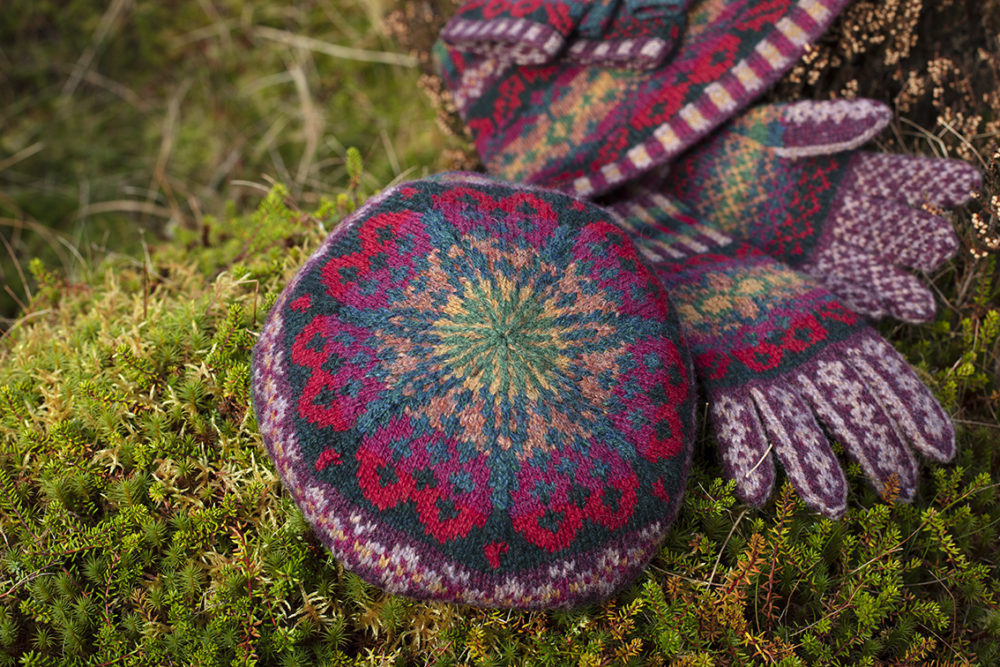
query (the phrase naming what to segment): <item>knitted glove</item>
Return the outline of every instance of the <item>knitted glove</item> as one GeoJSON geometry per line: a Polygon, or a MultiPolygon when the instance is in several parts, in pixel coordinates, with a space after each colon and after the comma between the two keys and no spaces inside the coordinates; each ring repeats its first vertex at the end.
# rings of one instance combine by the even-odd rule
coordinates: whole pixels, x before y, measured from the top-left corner
{"type": "Polygon", "coordinates": [[[687,0],[558,0],[554,2],[526,2],[515,0],[471,0],[462,5],[442,31],[441,39],[456,49],[522,65],[547,63],[561,56],[580,64],[646,69],[658,66],[672,50],[682,31],[687,0]]]}
{"type": "Polygon", "coordinates": [[[936,461],[950,461],[955,451],[951,424],[936,400],[896,351],[829,291],[747,243],[729,243],[723,234],[693,219],[663,196],[663,208],[637,207],[643,216],[635,216],[627,201],[612,205],[656,269],[679,316],[681,333],[692,355],[697,376],[709,402],[710,415],[726,476],[736,481],[736,494],[750,504],[763,504],[771,494],[775,479],[772,449],[805,504],[830,517],[838,517],[846,508],[846,481],[825,433],[836,439],[882,494],[893,493],[906,502],[914,496],[918,469],[908,445],[936,461]]]}
{"type": "Polygon", "coordinates": [[[566,58],[535,67],[519,66],[450,47],[442,41],[434,48],[442,77],[473,137],[486,170],[507,180],[552,188],[587,197],[597,196],[673,160],[759,96],[789,68],[847,4],[848,0],[770,0],[764,3],[747,0],[696,0],[687,8],[684,34],[674,54],[660,67],[644,71],[587,66],[566,58]]]}
{"type": "Polygon", "coordinates": [[[911,323],[931,320],[936,306],[932,292],[903,268],[932,271],[953,255],[959,246],[950,221],[920,207],[950,207],[965,203],[981,182],[977,169],[961,161],[874,153],[849,150],[874,137],[888,122],[892,114],[884,105],[868,100],[806,102],[753,108],[671,165],[669,178],[661,181],[660,189],[689,205],[695,216],[737,238],[744,239],[825,285],[853,310],[875,318],[889,315],[911,323]]]}

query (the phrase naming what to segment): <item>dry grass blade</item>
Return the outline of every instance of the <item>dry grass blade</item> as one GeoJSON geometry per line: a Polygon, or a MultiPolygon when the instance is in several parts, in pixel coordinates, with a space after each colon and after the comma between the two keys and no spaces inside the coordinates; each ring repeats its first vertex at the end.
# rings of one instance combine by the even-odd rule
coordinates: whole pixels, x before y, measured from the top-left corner
{"type": "Polygon", "coordinates": [[[322,115],[318,110],[310,91],[308,81],[301,63],[297,63],[288,70],[294,82],[299,101],[303,124],[303,130],[305,141],[296,174],[296,183],[300,186],[305,182],[312,167],[324,126],[324,120],[322,115]]]}
{"type": "Polygon", "coordinates": [[[36,142],[22,149],[4,160],[0,160],[0,171],[7,169],[28,158],[42,150],[45,145],[41,142],[36,142]]]}
{"type": "Polygon", "coordinates": [[[413,68],[417,67],[419,63],[416,57],[406,54],[378,51],[374,51],[333,44],[317,39],[299,35],[265,26],[259,26],[254,29],[254,34],[265,39],[343,59],[364,62],[380,63],[413,68]]]}
{"type": "Polygon", "coordinates": [[[84,205],[78,210],[77,215],[81,218],[104,213],[119,212],[137,213],[167,219],[173,216],[174,212],[169,208],[142,201],[130,200],[116,200],[84,205]]]}
{"type": "Polygon", "coordinates": [[[73,72],[62,89],[62,94],[68,97],[72,96],[92,64],[99,48],[119,19],[132,5],[133,0],[113,0],[110,6],[103,16],[95,32],[92,42],[82,54],[73,68],[73,72]]]}

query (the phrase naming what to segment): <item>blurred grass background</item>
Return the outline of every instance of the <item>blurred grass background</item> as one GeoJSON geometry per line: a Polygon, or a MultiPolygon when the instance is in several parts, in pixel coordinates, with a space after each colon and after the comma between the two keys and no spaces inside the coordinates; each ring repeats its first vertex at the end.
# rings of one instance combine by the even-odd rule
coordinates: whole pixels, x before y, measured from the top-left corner
{"type": "Polygon", "coordinates": [[[449,141],[436,126],[430,100],[419,92],[417,60],[386,37],[381,21],[388,8],[378,0],[306,0],[289,4],[270,0],[191,0],[163,2],[128,0],[4,0],[0,5],[0,232],[5,242],[0,250],[0,313],[7,325],[30,296],[23,266],[35,255],[72,276],[111,252],[140,253],[143,237],[167,238],[173,225],[199,227],[207,215],[223,215],[227,205],[241,210],[259,200],[270,179],[282,182],[298,200],[309,206],[343,178],[346,147],[356,146],[364,157],[366,185],[372,189],[443,168],[441,155],[449,141]]]}

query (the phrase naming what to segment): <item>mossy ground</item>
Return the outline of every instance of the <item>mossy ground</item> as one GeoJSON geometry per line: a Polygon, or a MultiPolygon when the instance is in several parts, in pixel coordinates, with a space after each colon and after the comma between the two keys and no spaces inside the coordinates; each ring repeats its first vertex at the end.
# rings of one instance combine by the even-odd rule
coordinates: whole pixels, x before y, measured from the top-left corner
{"type": "MultiPolygon", "coordinates": [[[[982,102],[950,102],[953,112],[983,112],[977,129],[962,135],[988,174],[980,201],[954,217],[965,246],[960,256],[933,279],[943,304],[936,322],[917,327],[886,324],[882,329],[916,367],[955,418],[960,453],[953,465],[925,467],[916,501],[906,506],[877,498],[854,465],[847,466],[851,489],[848,515],[835,523],[807,511],[786,485],[762,511],[741,506],[721,481],[709,432],[699,434],[693,474],[678,520],[646,573],[629,589],[604,605],[560,613],[486,611],[388,596],[345,571],[321,546],[279,483],[262,447],[248,400],[249,354],[263,317],[285,282],[345,213],[400,172],[436,168],[430,128],[414,141],[413,153],[396,148],[399,170],[358,139],[367,158],[365,176],[347,170],[347,150],[334,149],[311,181],[240,193],[227,212],[223,202],[234,192],[221,187],[196,216],[190,199],[165,242],[148,242],[148,252],[97,257],[65,267],[32,262],[24,310],[0,343],[0,665],[331,664],[539,665],[942,664],[1000,664],[1000,430],[997,425],[999,316],[997,255],[988,247],[998,211],[990,198],[1000,191],[1000,168],[986,124],[996,120],[982,102]]],[[[962,143],[924,118],[920,131],[898,123],[891,148],[943,154],[962,143]]],[[[3,193],[29,221],[25,206],[59,206],[71,177],[50,182],[55,203],[45,202],[45,189],[20,190],[9,171],[1,172],[3,193]]],[[[378,112],[392,128],[421,103],[412,91],[378,112]]],[[[879,56],[885,41],[869,45],[874,62],[854,64],[860,82],[867,66],[890,82],[896,80],[879,56]]],[[[104,150],[81,124],[82,143],[61,148],[68,153],[104,150]]],[[[362,126],[366,111],[347,108],[332,119],[362,126]]],[[[96,30],[105,7],[72,18],[96,30]]],[[[299,98],[292,83],[271,113],[299,98]]],[[[193,13],[226,4],[208,1],[179,7],[193,13]]],[[[368,67],[354,63],[336,75],[346,80],[368,67]]],[[[4,99],[4,118],[12,118],[14,99],[4,99]]],[[[290,142],[285,164],[302,157],[290,142]]],[[[169,182],[183,183],[194,160],[169,182]]],[[[809,84],[789,79],[783,85],[801,91],[809,84]]],[[[17,173],[38,176],[24,159],[17,173]]],[[[1000,60],[995,41],[982,46],[1000,60]]],[[[916,67],[913,52],[900,67],[916,67]]],[[[192,128],[204,141],[211,129],[192,128]]],[[[172,25],[166,13],[151,21],[172,25]]]]}

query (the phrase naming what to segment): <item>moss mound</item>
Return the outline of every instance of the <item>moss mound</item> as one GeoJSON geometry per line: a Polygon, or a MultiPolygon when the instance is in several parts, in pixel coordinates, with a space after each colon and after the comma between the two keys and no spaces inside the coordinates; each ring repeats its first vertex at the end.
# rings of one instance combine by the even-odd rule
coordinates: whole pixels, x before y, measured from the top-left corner
{"type": "MultiPolygon", "coordinates": [[[[299,211],[278,186],[249,214],[213,221],[150,253],[145,262],[118,260],[103,266],[87,283],[71,284],[35,265],[39,286],[27,312],[2,342],[0,376],[0,513],[3,541],[0,563],[0,665],[331,664],[718,664],[916,661],[931,657],[991,664],[1000,659],[997,555],[1000,497],[991,477],[998,463],[995,429],[959,423],[960,451],[958,464],[929,472],[913,505],[884,504],[869,490],[853,466],[851,511],[840,523],[807,513],[787,485],[765,511],[743,509],[719,479],[707,435],[698,443],[697,466],[679,519],[655,562],[632,588],[605,605],[567,613],[508,613],[420,603],[385,594],[343,570],[321,546],[279,483],[261,445],[248,399],[249,354],[264,314],[287,279],[350,207],[353,192],[312,212],[299,211]]],[[[939,389],[972,392],[1000,323],[997,312],[953,335],[946,318],[926,330],[928,342],[910,345],[910,359],[933,371],[939,389]],[[952,374],[956,360],[971,367],[952,374]]]]}

